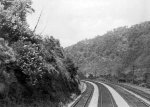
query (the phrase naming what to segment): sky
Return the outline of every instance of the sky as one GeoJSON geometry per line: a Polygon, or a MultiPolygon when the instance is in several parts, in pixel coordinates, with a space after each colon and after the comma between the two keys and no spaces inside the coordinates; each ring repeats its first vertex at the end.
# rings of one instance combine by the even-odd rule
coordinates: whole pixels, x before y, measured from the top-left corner
{"type": "Polygon", "coordinates": [[[59,39],[62,46],[65,47],[72,45],[82,40],[87,39],[93,38],[98,35],[102,35],[108,31],[112,30],[115,28],[123,26],[129,26],[140,23],[146,21],[150,21],[150,0],[32,0],[33,2],[32,6],[35,10],[35,13],[33,13],[27,17],[28,22],[32,30],[34,28],[37,22],[39,16],[42,10],[42,15],[38,26],[36,30],[36,33],[41,34],[41,33],[45,36],[54,36],[54,38],[59,39]]]}

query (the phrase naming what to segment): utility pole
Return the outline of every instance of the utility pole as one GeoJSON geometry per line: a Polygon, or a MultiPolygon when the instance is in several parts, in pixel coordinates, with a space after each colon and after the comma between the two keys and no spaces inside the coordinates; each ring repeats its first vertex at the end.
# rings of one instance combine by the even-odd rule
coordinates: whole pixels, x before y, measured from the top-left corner
{"type": "Polygon", "coordinates": [[[97,71],[95,69],[95,77],[97,77],[97,71]]]}
{"type": "Polygon", "coordinates": [[[34,33],[38,25],[42,15],[43,11],[43,10],[42,8],[40,15],[36,24],[33,31],[34,33]]]}
{"type": "Polygon", "coordinates": [[[133,74],[132,79],[132,84],[134,82],[134,78],[135,66],[133,64],[132,69],[132,76],[133,74]]]}

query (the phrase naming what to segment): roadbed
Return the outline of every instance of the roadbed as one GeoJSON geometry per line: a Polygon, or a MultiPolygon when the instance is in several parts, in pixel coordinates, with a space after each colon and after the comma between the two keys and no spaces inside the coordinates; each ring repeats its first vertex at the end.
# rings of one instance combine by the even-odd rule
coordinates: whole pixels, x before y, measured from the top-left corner
{"type": "MultiPolygon", "coordinates": [[[[71,107],[81,96],[80,94],[78,97],[74,98],[74,100],[68,104],[63,107],[71,107]]],[[[81,94],[85,91],[87,87],[85,83],[83,82],[82,81],[80,86],[81,94]]]]}
{"type": "Polygon", "coordinates": [[[146,93],[150,94],[150,89],[145,87],[141,87],[133,84],[125,83],[121,83],[124,85],[129,86],[133,88],[135,88],[146,93]]]}

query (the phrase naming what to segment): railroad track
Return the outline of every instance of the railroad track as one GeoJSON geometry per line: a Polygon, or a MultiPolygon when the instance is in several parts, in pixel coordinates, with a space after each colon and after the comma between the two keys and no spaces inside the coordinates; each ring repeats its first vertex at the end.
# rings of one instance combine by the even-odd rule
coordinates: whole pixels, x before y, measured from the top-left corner
{"type": "MultiPolygon", "coordinates": [[[[115,86],[113,86],[112,84],[106,83],[107,84],[113,88],[124,97],[125,100],[126,100],[126,102],[128,102],[127,99],[130,99],[130,97],[129,96],[122,95],[122,93],[118,91],[118,89],[115,88],[118,87],[116,84],[114,84],[115,86]]],[[[150,107],[150,105],[149,105],[142,100],[138,98],[137,98],[140,103],[144,105],[142,107],[150,107]]],[[[135,93],[135,89],[133,87],[134,91],[130,89],[130,90],[128,88],[123,87],[122,85],[121,87],[125,88],[126,89],[130,91],[135,93]]],[[[135,104],[133,104],[135,107],[138,107],[135,104]]],[[[141,95],[139,94],[139,92],[135,94],[141,95]]],[[[119,86],[120,86],[120,85],[119,86]]],[[[132,88],[132,87],[131,87],[132,88]]],[[[137,89],[136,89],[137,90],[137,89]]],[[[140,91],[140,90],[139,90],[140,91]]],[[[142,91],[141,92],[142,92],[142,91]]],[[[145,97],[144,97],[145,98],[145,97]]]]}
{"type": "MultiPolygon", "coordinates": [[[[112,83],[111,81],[111,84],[117,85],[122,87],[130,91],[135,93],[135,94],[139,95],[144,98],[150,101],[150,94],[144,92],[138,89],[128,86],[118,83],[112,83]]],[[[102,82],[107,84],[109,82],[102,81],[102,82]]]]}
{"type": "MultiPolygon", "coordinates": [[[[144,98],[150,101],[150,95],[142,91],[129,86],[126,86],[121,84],[120,86],[130,91],[135,93],[135,94],[139,95],[144,98]]],[[[140,99],[138,100],[145,105],[147,106],[145,107],[150,107],[150,105],[146,103],[140,99]]]]}
{"type": "Polygon", "coordinates": [[[126,89],[128,89],[128,90],[133,92],[143,97],[144,98],[145,98],[150,101],[150,94],[144,92],[135,88],[121,84],[118,85],[126,89]]]}
{"type": "Polygon", "coordinates": [[[106,99],[102,97],[107,96],[110,100],[111,107],[118,107],[115,102],[113,97],[108,89],[104,86],[101,84],[100,86],[100,83],[96,83],[99,87],[99,89],[101,90],[100,97],[99,101],[100,100],[99,102],[99,106],[97,107],[108,107],[109,106],[110,107],[109,103],[107,106],[107,104],[103,104],[106,100],[106,99]],[[107,91],[107,95],[106,92],[104,95],[103,92],[106,91],[107,91]]]}
{"type": "Polygon", "coordinates": [[[75,102],[71,107],[88,107],[89,104],[93,94],[94,89],[93,85],[89,84],[91,83],[86,83],[87,85],[87,89],[82,93],[80,98],[76,101],[75,102]]]}

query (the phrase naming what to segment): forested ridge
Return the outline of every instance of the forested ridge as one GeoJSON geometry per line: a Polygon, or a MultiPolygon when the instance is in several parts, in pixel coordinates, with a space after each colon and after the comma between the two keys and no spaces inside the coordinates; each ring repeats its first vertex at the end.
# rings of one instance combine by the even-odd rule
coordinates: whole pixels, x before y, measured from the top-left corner
{"type": "Polygon", "coordinates": [[[77,68],[71,59],[65,54],[63,49],[60,45],[59,41],[53,37],[48,37],[42,38],[43,35],[38,35],[34,31],[30,29],[26,19],[27,15],[35,12],[31,5],[33,1],[27,0],[1,0],[0,3],[0,67],[0,106],[3,107],[57,107],[70,101],[73,94],[79,95],[80,93],[79,86],[80,82],[77,76],[77,68]]]}
{"type": "Polygon", "coordinates": [[[99,36],[96,37],[92,39],[88,39],[81,41],[74,45],[70,46],[65,49],[66,53],[70,55],[74,60],[74,61],[79,67],[79,74],[89,75],[90,73],[90,76],[101,76],[109,78],[114,78],[114,79],[126,82],[131,82],[136,84],[145,86],[149,87],[150,85],[149,79],[150,67],[150,22],[148,21],[146,22],[145,22],[128,27],[126,26],[117,28],[107,32],[106,34],[99,36]]]}

